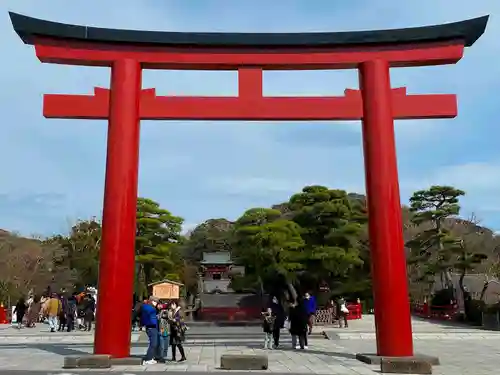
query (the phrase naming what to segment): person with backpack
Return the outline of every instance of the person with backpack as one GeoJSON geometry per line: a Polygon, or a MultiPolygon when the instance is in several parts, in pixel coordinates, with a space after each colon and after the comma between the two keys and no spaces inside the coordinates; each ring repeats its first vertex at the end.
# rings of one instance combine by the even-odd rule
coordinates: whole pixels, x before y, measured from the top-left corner
{"type": "Polygon", "coordinates": [[[168,352],[169,342],[169,333],[170,329],[169,318],[169,310],[167,306],[163,305],[160,310],[158,317],[158,324],[159,328],[158,335],[158,349],[156,359],[159,362],[164,362],[168,352]]]}

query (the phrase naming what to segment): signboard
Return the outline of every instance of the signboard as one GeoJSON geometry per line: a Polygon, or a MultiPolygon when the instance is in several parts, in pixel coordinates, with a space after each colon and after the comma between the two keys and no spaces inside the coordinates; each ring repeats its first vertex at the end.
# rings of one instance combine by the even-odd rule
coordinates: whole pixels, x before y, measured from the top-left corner
{"type": "Polygon", "coordinates": [[[154,296],[160,299],[179,299],[179,285],[174,284],[166,282],[163,283],[154,285],[153,288],[153,296],[154,296]]]}

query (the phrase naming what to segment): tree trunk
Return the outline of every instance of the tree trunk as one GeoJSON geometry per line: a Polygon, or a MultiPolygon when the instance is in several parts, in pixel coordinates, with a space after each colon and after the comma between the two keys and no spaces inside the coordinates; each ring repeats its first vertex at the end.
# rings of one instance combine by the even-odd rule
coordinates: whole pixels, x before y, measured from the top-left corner
{"type": "Polygon", "coordinates": [[[148,298],[150,296],[152,292],[152,288],[149,287],[149,283],[150,285],[152,281],[152,276],[151,276],[153,269],[153,267],[152,266],[148,264],[144,264],[143,268],[144,272],[144,283],[143,287],[146,292],[148,298]]]}
{"type": "Polygon", "coordinates": [[[483,285],[483,287],[481,291],[480,297],[480,301],[484,301],[485,296],[490,283],[490,281],[485,281],[483,285]]]}
{"type": "MultiPolygon", "coordinates": [[[[448,268],[447,270],[441,273],[441,279],[442,281],[444,275],[445,285],[447,289],[452,289],[453,293],[453,296],[456,298],[454,291],[454,287],[452,279],[450,270],[448,268]]],[[[442,225],[441,220],[436,220],[435,225],[436,225],[437,235],[439,236],[441,233],[441,227],[442,225]]],[[[438,246],[439,252],[442,253],[444,249],[444,247],[442,242],[439,238],[438,246]]]]}
{"type": "Polygon", "coordinates": [[[290,299],[293,301],[297,301],[298,296],[297,292],[295,288],[291,282],[287,281],[287,285],[290,295],[290,299]]]}
{"type": "Polygon", "coordinates": [[[466,271],[464,270],[463,269],[459,279],[459,285],[461,292],[464,303],[466,298],[465,293],[464,279],[466,274],[466,271]]]}
{"type": "Polygon", "coordinates": [[[262,278],[259,274],[258,278],[258,282],[260,291],[260,297],[262,298],[264,295],[264,287],[262,278]]]}

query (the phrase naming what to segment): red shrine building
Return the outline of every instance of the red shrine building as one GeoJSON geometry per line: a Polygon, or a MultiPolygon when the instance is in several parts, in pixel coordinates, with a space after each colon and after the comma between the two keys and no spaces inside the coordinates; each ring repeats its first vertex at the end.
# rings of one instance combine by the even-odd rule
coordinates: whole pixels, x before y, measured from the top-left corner
{"type": "Polygon", "coordinates": [[[201,273],[199,281],[199,290],[203,293],[214,293],[218,292],[223,293],[229,293],[233,292],[230,288],[231,276],[244,273],[244,267],[234,266],[234,262],[231,258],[231,253],[228,251],[218,251],[216,252],[204,252],[202,261],[201,262],[201,273]]]}

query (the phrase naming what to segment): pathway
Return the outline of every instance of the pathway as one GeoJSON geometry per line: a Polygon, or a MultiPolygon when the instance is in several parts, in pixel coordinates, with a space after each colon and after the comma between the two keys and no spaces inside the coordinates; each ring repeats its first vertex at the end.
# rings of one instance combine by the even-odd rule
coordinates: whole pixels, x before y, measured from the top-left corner
{"type": "MultiPolygon", "coordinates": [[[[316,334],[310,339],[309,351],[296,351],[291,349],[288,335],[284,334],[283,350],[266,351],[269,357],[269,373],[368,375],[376,374],[377,367],[366,365],[356,360],[354,356],[359,352],[375,352],[375,347],[373,317],[367,316],[361,321],[352,321],[349,329],[329,328],[325,330],[331,339],[327,340],[316,334]]],[[[496,373],[500,367],[500,333],[485,331],[465,326],[455,326],[447,324],[437,324],[414,319],[415,343],[416,351],[425,354],[437,355],[441,360],[442,365],[434,367],[434,375],[459,375],[463,374],[488,375],[496,373]]],[[[20,330],[4,326],[0,330],[0,375],[6,375],[6,371],[21,370],[25,373],[31,371],[41,371],[45,373],[61,371],[64,356],[74,354],[91,353],[93,338],[91,333],[79,332],[74,334],[60,333],[49,333],[45,326],[31,330],[26,329],[20,330]]],[[[186,348],[188,361],[181,364],[173,363],[142,366],[116,366],[110,371],[123,373],[156,372],[189,372],[196,373],[217,372],[221,355],[225,353],[264,353],[262,346],[262,334],[259,327],[193,327],[189,332],[186,348]]],[[[138,333],[132,333],[132,355],[141,355],[145,352],[147,344],[138,333]]]]}

